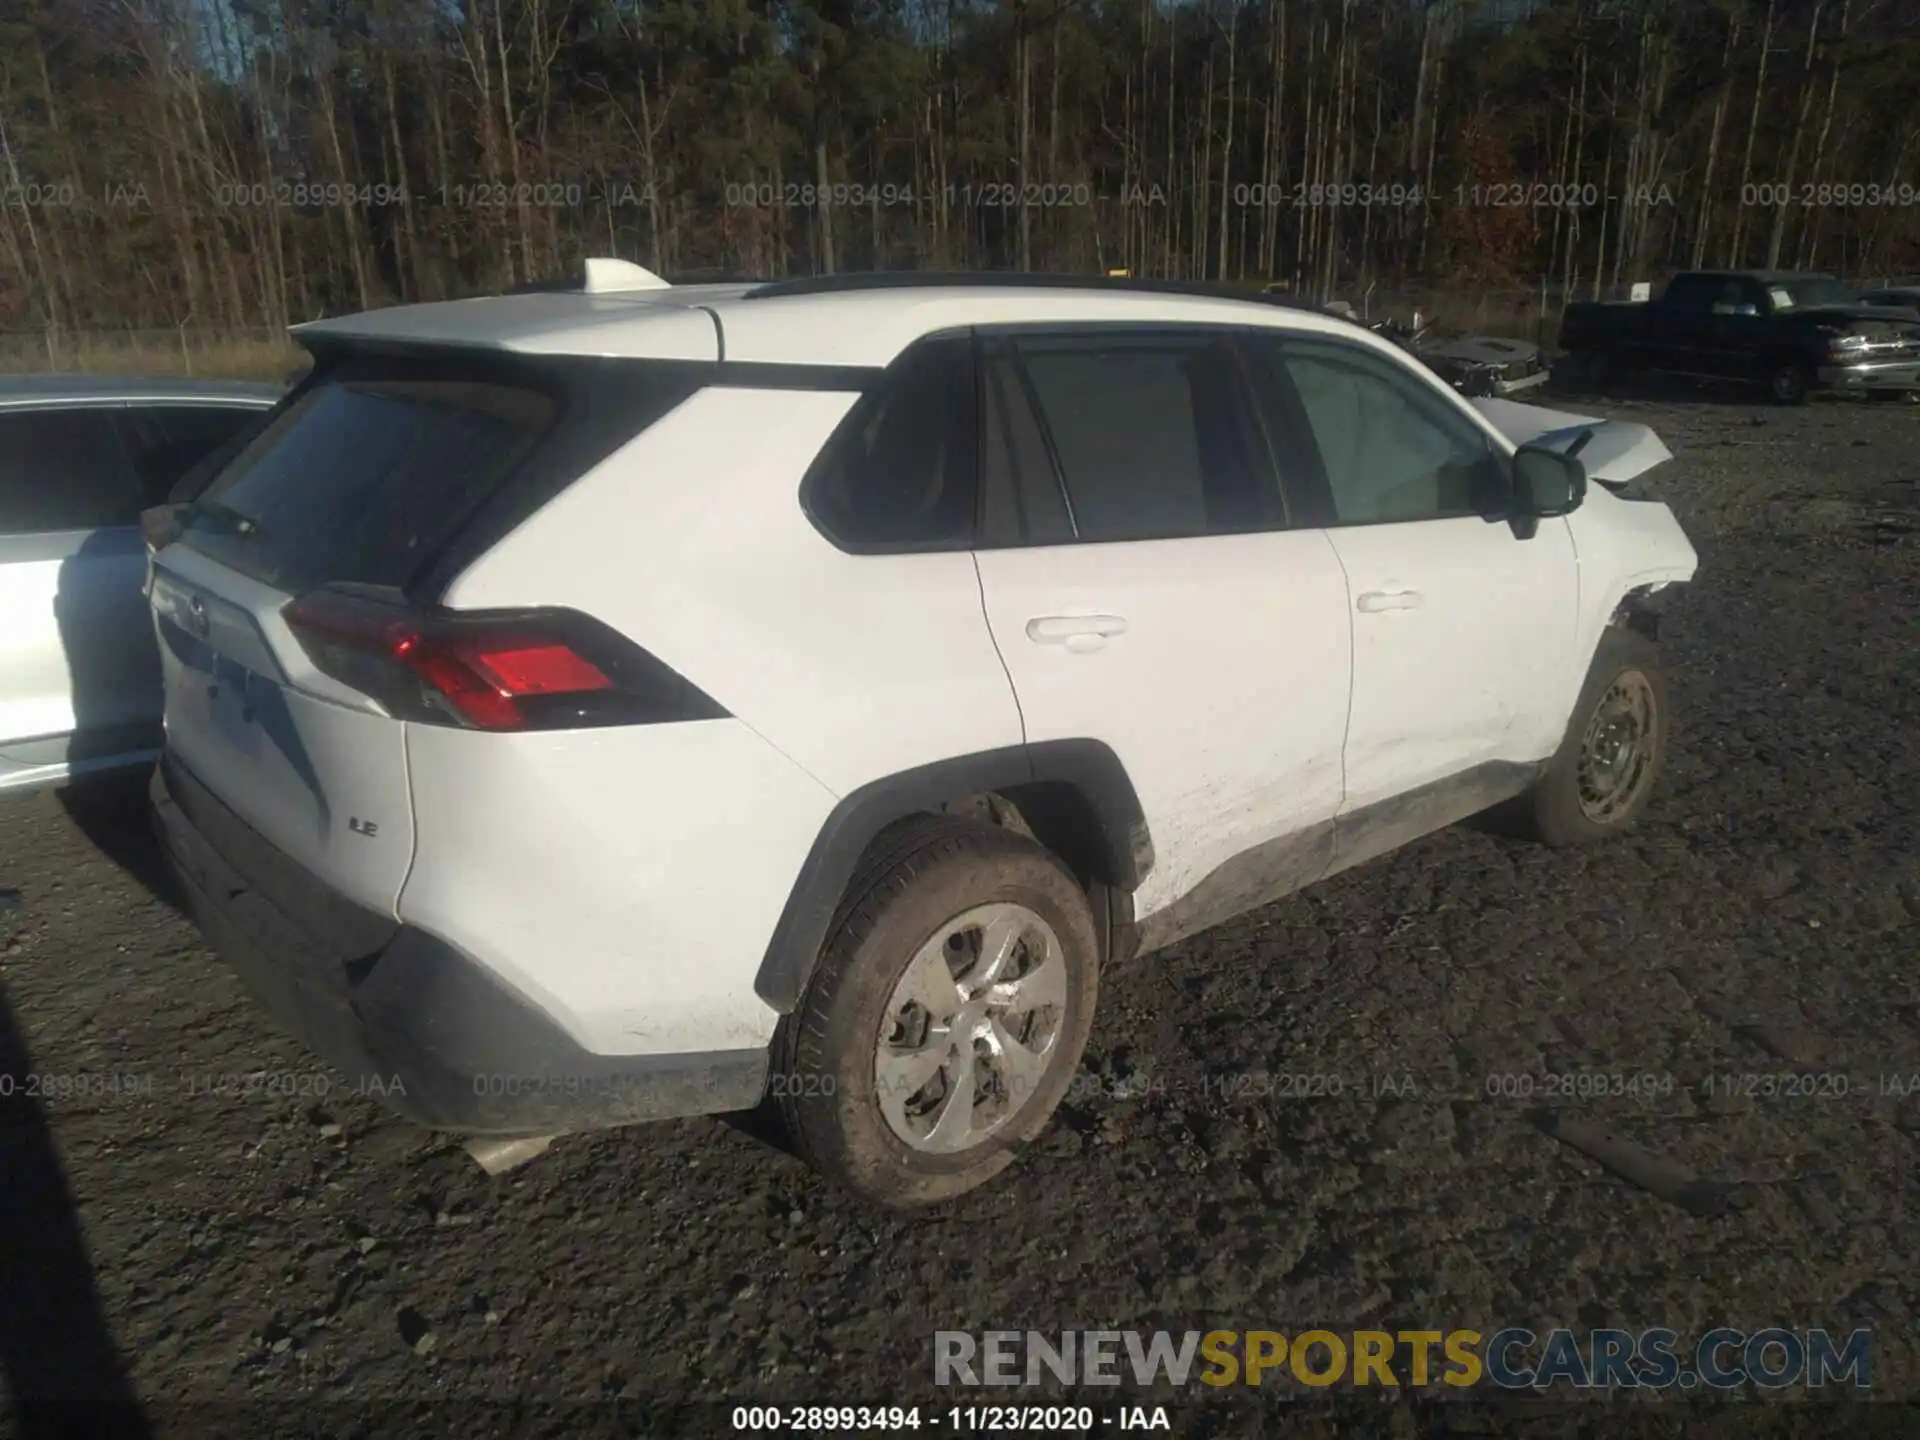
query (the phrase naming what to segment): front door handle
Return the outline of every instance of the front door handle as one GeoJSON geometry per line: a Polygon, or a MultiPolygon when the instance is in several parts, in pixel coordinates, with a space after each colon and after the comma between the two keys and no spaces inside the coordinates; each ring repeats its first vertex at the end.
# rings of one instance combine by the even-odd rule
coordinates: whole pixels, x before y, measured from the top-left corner
{"type": "Polygon", "coordinates": [[[1416,608],[1422,604],[1424,597],[1418,592],[1410,590],[1364,592],[1357,600],[1357,608],[1364,613],[1377,613],[1392,610],[1403,610],[1416,608]]]}
{"type": "Polygon", "coordinates": [[[1061,644],[1073,653],[1083,653],[1101,648],[1108,637],[1124,633],[1128,624],[1123,617],[1111,615],[1078,615],[1074,616],[1044,616],[1031,619],[1025,628],[1030,641],[1041,644],[1061,644]]]}

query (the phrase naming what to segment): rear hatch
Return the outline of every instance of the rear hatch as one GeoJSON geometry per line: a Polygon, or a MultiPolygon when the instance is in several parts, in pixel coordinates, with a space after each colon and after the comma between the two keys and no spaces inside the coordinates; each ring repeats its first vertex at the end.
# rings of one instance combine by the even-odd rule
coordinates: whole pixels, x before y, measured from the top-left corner
{"type": "Polygon", "coordinates": [[[417,351],[402,357],[340,349],[324,353],[288,407],[191,502],[172,511],[152,559],[149,593],[161,642],[168,754],[279,850],[351,900],[391,914],[412,862],[414,833],[405,730],[414,722],[525,729],[523,704],[552,703],[583,675],[606,677],[537,620],[514,615],[485,633],[434,605],[450,578],[538,506],[682,398],[692,385],[682,366],[659,370],[620,362],[417,351]]]}

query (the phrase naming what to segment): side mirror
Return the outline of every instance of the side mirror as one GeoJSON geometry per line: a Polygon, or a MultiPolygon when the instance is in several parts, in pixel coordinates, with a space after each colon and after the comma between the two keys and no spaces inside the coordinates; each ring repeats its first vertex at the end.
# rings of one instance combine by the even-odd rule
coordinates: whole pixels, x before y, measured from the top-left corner
{"type": "Polygon", "coordinates": [[[1520,447],[1513,457],[1513,512],[1516,519],[1533,520],[1565,516],[1577,509],[1584,499],[1587,483],[1585,467],[1575,454],[1535,444],[1520,447]]]}
{"type": "Polygon", "coordinates": [[[150,556],[177,540],[182,532],[181,513],[186,506],[176,503],[170,503],[145,509],[140,515],[140,528],[147,551],[150,556]]]}

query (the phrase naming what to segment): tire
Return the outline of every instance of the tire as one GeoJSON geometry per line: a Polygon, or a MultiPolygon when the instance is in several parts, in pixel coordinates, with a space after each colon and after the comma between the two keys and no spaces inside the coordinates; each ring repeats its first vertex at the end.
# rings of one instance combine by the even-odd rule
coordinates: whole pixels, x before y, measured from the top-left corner
{"type": "Polygon", "coordinates": [[[1767,383],[1770,396],[1775,403],[1785,405],[1805,404],[1814,386],[1814,375],[1805,362],[1796,358],[1783,358],[1775,361],[1768,371],[1767,383]]]}
{"type": "Polygon", "coordinates": [[[1644,810],[1662,772],[1670,722],[1667,679],[1657,646],[1642,634],[1613,625],[1601,641],[1560,748],[1545,773],[1519,807],[1520,828],[1535,839],[1554,846],[1582,844],[1615,836],[1630,828],[1644,810]],[[1629,702],[1644,702],[1647,712],[1643,733],[1637,737],[1633,756],[1627,763],[1632,773],[1613,772],[1589,757],[1589,742],[1604,748],[1610,741],[1605,729],[1595,734],[1603,706],[1620,707],[1623,690],[1629,702]],[[1595,781],[1614,782],[1618,789],[1596,794],[1595,781]]]}
{"type": "Polygon", "coordinates": [[[1585,371],[1588,384],[1595,389],[1604,390],[1618,383],[1621,377],[1621,369],[1617,358],[1610,349],[1601,348],[1590,352],[1586,358],[1585,371]]]}
{"type": "Polygon", "coordinates": [[[1077,1073],[1096,1006],[1099,959],[1096,928],[1086,893],[1056,857],[1031,840],[981,821],[931,815],[906,822],[883,837],[848,889],[801,1001],[776,1039],[771,1098],[793,1151],[829,1180],[869,1201],[895,1208],[916,1208],[952,1199],[999,1174],[1045,1126],[1077,1073]],[[1016,981],[975,990],[986,947],[1011,934],[1019,939],[1001,950],[1016,981]],[[974,1035],[964,1051],[950,1038],[956,1029],[974,1035]],[[998,1010],[988,996],[1018,997],[998,1010]]]}

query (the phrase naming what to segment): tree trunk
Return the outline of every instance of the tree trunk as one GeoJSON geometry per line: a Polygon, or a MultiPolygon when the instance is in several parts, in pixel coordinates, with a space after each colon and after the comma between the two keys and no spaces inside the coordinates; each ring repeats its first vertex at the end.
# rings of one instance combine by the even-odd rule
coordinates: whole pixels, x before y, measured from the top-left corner
{"type": "Polygon", "coordinates": [[[1228,32],[1228,65],[1226,103],[1227,118],[1220,163],[1220,220],[1218,254],[1216,270],[1217,278],[1223,281],[1228,278],[1230,193],[1229,185],[1235,132],[1235,112],[1238,4],[1230,8],[1228,32]]]}
{"type": "Polygon", "coordinates": [[[1423,198],[1417,268],[1424,275],[1427,262],[1428,244],[1433,193],[1433,183],[1439,128],[1438,115],[1446,68],[1444,48],[1434,65],[1433,92],[1430,102],[1431,117],[1427,126],[1427,148],[1421,184],[1423,198]]]}
{"type": "MultiPolygon", "coordinates": [[[[1809,174],[1817,180],[1826,174],[1829,138],[1831,132],[1843,56],[1850,26],[1852,0],[1843,0],[1833,61],[1830,67],[1829,80],[1823,115],[1809,174]]],[[[1801,250],[1797,263],[1811,269],[1810,248],[1818,229],[1817,219],[1813,226],[1803,227],[1801,250]]]]}
{"type": "Polygon", "coordinates": [[[1015,0],[1013,13],[1016,30],[1015,58],[1017,67],[1017,179],[1014,197],[1018,239],[1018,270],[1031,271],[1031,208],[1026,202],[1030,171],[1031,124],[1031,51],[1027,20],[1027,0],[1015,0]]]}
{"type": "Polygon", "coordinates": [[[1166,229],[1163,273],[1171,279],[1179,274],[1179,243],[1178,220],[1180,209],[1177,199],[1177,154],[1175,144],[1176,103],[1178,90],[1176,64],[1179,29],[1179,11],[1169,15],[1167,50],[1166,139],[1166,229]]]}
{"type": "Polygon", "coordinates": [[[1740,185],[1734,230],[1726,255],[1725,264],[1730,268],[1737,265],[1743,252],[1747,207],[1744,200],[1752,180],[1752,159],[1756,141],[1778,0],[1768,0],[1761,40],[1761,47],[1740,175],[1740,185]]]}
{"type": "Polygon", "coordinates": [[[1777,268],[1784,237],[1788,204],[1786,196],[1791,194],[1797,177],[1798,160],[1811,110],[1814,87],[1814,64],[1820,22],[1824,8],[1824,0],[1815,0],[1810,23],[1804,60],[1800,103],[1787,155],[1785,172],[1781,182],[1786,192],[1775,206],[1768,241],[1767,268],[1777,268]]]}
{"type": "Polygon", "coordinates": [[[1696,232],[1691,256],[1690,269],[1703,269],[1713,211],[1713,182],[1719,156],[1724,123],[1732,95],[1735,47],[1742,28],[1738,16],[1730,16],[1726,43],[1721,64],[1723,77],[1715,106],[1705,162],[1696,232]]]}
{"type": "Polygon", "coordinates": [[[391,51],[383,48],[382,73],[388,122],[388,136],[393,158],[393,183],[398,187],[402,236],[404,240],[402,263],[396,268],[401,280],[402,298],[418,298],[420,293],[420,248],[416,222],[411,178],[398,118],[394,66],[391,51]]]}
{"type": "Polygon", "coordinates": [[[519,249],[519,279],[530,282],[540,278],[534,272],[534,255],[529,194],[524,180],[518,137],[518,118],[515,105],[504,22],[505,0],[495,0],[494,12],[496,47],[500,70],[500,98],[503,140],[513,192],[513,207],[517,222],[519,249]]]}
{"type": "Polygon", "coordinates": [[[1210,44],[1205,70],[1198,153],[1191,156],[1191,168],[1195,178],[1192,215],[1193,225],[1192,266],[1194,278],[1204,279],[1208,270],[1211,209],[1214,91],[1215,66],[1210,44]]]}
{"type": "MultiPolygon", "coordinates": [[[[837,272],[838,264],[832,219],[833,207],[823,201],[816,207],[819,219],[820,253],[819,259],[820,273],[829,275],[837,272]]],[[[822,139],[815,146],[815,179],[817,195],[824,196],[830,194],[830,177],[827,147],[822,139]]]]}

